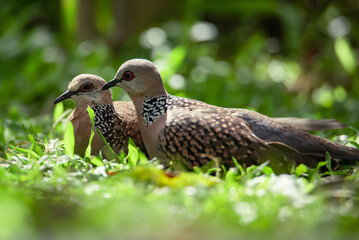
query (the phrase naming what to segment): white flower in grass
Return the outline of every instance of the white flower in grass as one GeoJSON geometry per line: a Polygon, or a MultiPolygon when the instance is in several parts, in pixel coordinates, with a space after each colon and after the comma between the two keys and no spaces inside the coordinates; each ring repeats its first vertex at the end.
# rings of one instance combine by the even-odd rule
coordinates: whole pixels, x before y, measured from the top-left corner
{"type": "Polygon", "coordinates": [[[234,210],[240,217],[240,221],[244,223],[250,223],[256,220],[258,215],[257,216],[257,211],[254,207],[254,206],[246,202],[238,202],[234,204],[234,210]]]}

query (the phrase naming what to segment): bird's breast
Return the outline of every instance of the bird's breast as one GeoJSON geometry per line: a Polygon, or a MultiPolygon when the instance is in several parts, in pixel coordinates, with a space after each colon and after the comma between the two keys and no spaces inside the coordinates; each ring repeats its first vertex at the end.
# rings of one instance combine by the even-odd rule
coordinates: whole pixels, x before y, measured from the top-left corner
{"type": "Polygon", "coordinates": [[[161,155],[159,151],[159,136],[160,134],[163,130],[165,126],[167,114],[163,114],[157,118],[150,125],[146,126],[143,117],[141,123],[139,123],[140,130],[145,147],[148,153],[150,158],[152,158],[156,157],[160,159],[161,159],[161,155]]]}

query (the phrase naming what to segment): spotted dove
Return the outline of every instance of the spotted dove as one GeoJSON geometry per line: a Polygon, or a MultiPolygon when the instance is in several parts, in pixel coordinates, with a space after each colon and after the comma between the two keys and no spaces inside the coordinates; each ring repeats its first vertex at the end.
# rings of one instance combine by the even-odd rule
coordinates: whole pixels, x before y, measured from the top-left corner
{"type": "MultiPolygon", "coordinates": [[[[145,153],[146,153],[138,127],[134,106],[131,102],[119,101],[113,102],[111,91],[109,90],[102,91],[101,88],[106,82],[99,76],[88,74],[80,74],[69,83],[68,90],[55,100],[55,104],[69,98],[74,101],[76,106],[69,117],[74,127],[75,143],[75,153],[83,156],[88,145],[91,129],[91,122],[87,110],[88,105],[94,110],[95,116],[95,125],[100,131],[107,141],[113,150],[117,153],[121,150],[127,151],[129,137],[131,137],[136,145],[145,153]]],[[[101,139],[99,135],[95,132],[91,148],[92,154],[98,154],[101,149],[107,158],[110,153],[101,139]]]]}
{"type": "Polygon", "coordinates": [[[221,108],[199,101],[170,95],[166,92],[160,74],[152,62],[142,59],[134,59],[126,62],[120,67],[114,79],[103,86],[103,90],[116,86],[123,88],[129,95],[135,106],[139,126],[146,149],[151,158],[156,157],[167,167],[172,162],[174,168],[184,169],[191,169],[196,166],[202,166],[213,160],[217,163],[230,167],[234,165],[233,158],[245,166],[256,164],[271,160],[272,166],[277,160],[278,168],[284,166],[283,171],[287,171],[289,167],[303,163],[311,167],[315,167],[319,161],[324,161],[326,157],[326,152],[329,152],[333,160],[338,161],[344,160],[353,161],[359,160],[359,149],[348,147],[305,132],[283,122],[278,121],[253,111],[242,109],[221,108]]]}

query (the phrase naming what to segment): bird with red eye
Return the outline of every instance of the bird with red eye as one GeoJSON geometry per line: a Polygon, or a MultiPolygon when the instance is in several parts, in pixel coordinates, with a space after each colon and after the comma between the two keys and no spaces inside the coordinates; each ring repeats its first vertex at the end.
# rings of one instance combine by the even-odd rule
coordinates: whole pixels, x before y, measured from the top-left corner
{"type": "MultiPolygon", "coordinates": [[[[89,106],[93,109],[95,116],[94,120],[95,126],[102,134],[111,148],[118,154],[123,150],[128,153],[128,142],[130,137],[138,147],[145,153],[146,152],[138,127],[136,113],[132,102],[118,101],[113,102],[112,97],[111,90],[101,91],[102,87],[106,84],[105,80],[98,76],[90,74],[80,74],[73,79],[70,83],[67,90],[55,100],[54,104],[70,99],[75,102],[76,106],[74,110],[68,118],[72,123],[74,128],[75,142],[75,153],[84,156],[89,143],[89,139],[91,134],[92,124],[87,110],[89,106]]],[[[91,154],[96,155],[101,151],[104,157],[109,160],[113,159],[113,155],[96,131],[95,132],[91,146],[91,154]]]]}
{"type": "Polygon", "coordinates": [[[89,92],[93,90],[94,89],[94,85],[92,83],[88,82],[83,84],[82,84],[79,89],[78,91],[81,92],[89,92]]]}
{"type": "Polygon", "coordinates": [[[133,72],[129,71],[125,71],[122,76],[122,79],[126,81],[130,81],[134,79],[135,76],[134,76],[133,72]]]}

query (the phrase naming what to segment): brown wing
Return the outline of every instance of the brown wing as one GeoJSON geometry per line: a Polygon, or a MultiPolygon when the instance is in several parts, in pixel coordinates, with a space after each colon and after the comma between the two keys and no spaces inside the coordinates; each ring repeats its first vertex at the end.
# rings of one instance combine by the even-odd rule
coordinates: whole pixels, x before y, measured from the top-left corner
{"type": "Polygon", "coordinates": [[[326,152],[329,152],[334,159],[352,162],[359,161],[359,149],[357,149],[341,145],[323,138],[310,134],[285,123],[279,122],[261,114],[247,110],[242,110],[240,111],[232,111],[232,113],[245,120],[251,127],[255,135],[266,142],[279,142],[284,144],[307,156],[321,156],[321,161],[325,161],[326,152]]]}
{"type": "Polygon", "coordinates": [[[173,161],[174,165],[183,167],[190,170],[195,166],[202,166],[213,160],[228,167],[234,166],[233,157],[240,163],[245,166],[256,165],[269,161],[272,168],[278,173],[287,173],[295,166],[302,163],[311,167],[316,167],[317,163],[325,160],[325,155],[316,153],[302,153],[291,147],[281,142],[266,142],[256,136],[253,132],[248,123],[238,116],[234,116],[225,111],[216,109],[208,109],[204,111],[186,111],[170,113],[164,129],[159,138],[161,155],[168,161],[173,161]]]}
{"type": "Polygon", "coordinates": [[[252,132],[247,123],[240,118],[235,117],[225,114],[221,115],[216,109],[205,111],[177,111],[169,112],[168,118],[164,129],[159,138],[160,146],[160,151],[163,157],[178,164],[184,165],[187,169],[191,169],[195,166],[202,166],[206,164],[211,160],[218,160],[219,163],[229,167],[234,165],[232,157],[236,158],[237,161],[247,166],[260,163],[258,161],[259,157],[258,152],[267,148],[267,143],[256,137],[252,132]]]}

